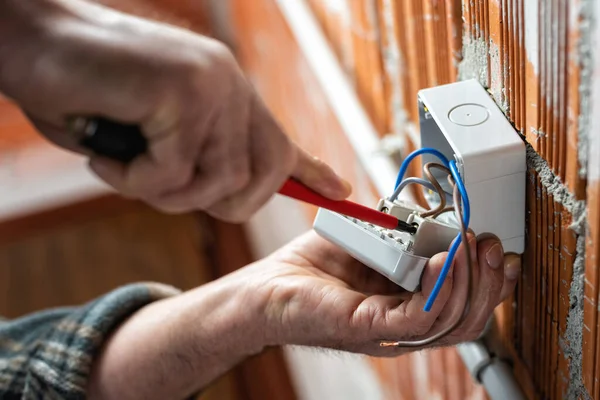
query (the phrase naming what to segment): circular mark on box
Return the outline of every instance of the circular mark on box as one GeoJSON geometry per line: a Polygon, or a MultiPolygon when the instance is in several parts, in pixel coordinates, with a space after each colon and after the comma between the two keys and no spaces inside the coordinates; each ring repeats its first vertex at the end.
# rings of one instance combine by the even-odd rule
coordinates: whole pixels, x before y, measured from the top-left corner
{"type": "Polygon", "coordinates": [[[448,114],[448,118],[454,123],[458,125],[465,126],[473,126],[481,124],[487,120],[489,116],[489,112],[485,107],[478,104],[463,104],[453,108],[448,114]]]}

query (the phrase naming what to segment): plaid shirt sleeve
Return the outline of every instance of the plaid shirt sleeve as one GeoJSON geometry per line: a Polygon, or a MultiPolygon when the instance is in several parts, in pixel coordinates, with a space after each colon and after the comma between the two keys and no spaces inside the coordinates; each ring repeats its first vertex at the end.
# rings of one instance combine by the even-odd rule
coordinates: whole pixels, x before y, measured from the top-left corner
{"type": "Polygon", "coordinates": [[[0,319],[0,399],[85,399],[88,379],[93,362],[112,331],[128,317],[147,304],[179,293],[176,289],[163,285],[151,283],[141,283],[122,287],[81,307],[56,309],[41,312],[10,321],[0,319]]]}

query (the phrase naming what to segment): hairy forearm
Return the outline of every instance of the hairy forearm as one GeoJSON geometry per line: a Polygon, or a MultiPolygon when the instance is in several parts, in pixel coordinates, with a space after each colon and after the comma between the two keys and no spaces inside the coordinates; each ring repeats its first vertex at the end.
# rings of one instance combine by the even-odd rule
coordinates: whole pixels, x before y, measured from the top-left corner
{"type": "Polygon", "coordinates": [[[105,347],[103,353],[96,363],[89,387],[89,399],[180,399],[199,391],[245,358],[261,351],[265,343],[261,336],[262,324],[259,310],[246,300],[236,284],[230,284],[231,280],[225,279],[214,282],[182,295],[152,304],[139,311],[118,329],[105,347]]]}

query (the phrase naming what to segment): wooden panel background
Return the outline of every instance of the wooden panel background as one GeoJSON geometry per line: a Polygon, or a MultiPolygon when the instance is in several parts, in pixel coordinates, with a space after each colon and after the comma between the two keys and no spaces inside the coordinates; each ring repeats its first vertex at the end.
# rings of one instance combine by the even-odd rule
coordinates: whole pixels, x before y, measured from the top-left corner
{"type": "MultiPolygon", "coordinates": [[[[213,279],[216,272],[205,252],[204,247],[208,241],[200,220],[193,215],[166,216],[137,203],[111,198],[104,198],[28,219],[0,224],[0,316],[12,318],[47,308],[81,304],[125,284],[142,281],[153,281],[167,283],[183,289],[189,289],[213,279]]],[[[222,378],[208,389],[201,398],[208,400],[214,399],[243,400],[251,398],[243,395],[237,381],[240,370],[236,370],[222,378]]]]}
{"type": "MultiPolygon", "coordinates": [[[[513,297],[497,309],[497,329],[500,339],[499,351],[512,357],[516,376],[529,399],[600,398],[599,357],[597,243],[600,224],[597,178],[588,185],[586,144],[600,135],[589,127],[598,114],[591,112],[589,103],[591,86],[600,84],[591,80],[593,0],[307,0],[380,135],[404,135],[408,142],[407,152],[419,144],[412,133],[417,125],[416,94],[419,89],[467,78],[478,78],[528,143],[527,218],[527,246],[522,277],[513,297]]],[[[307,66],[274,0],[231,0],[240,60],[267,102],[290,134],[310,151],[328,161],[362,193],[372,193],[357,162],[307,66]]],[[[389,360],[373,360],[389,399],[436,398],[485,398],[485,391],[473,384],[453,349],[442,349],[389,360]]],[[[590,160],[599,155],[590,150],[590,160]]]]}
{"type": "MultiPolygon", "coordinates": [[[[127,283],[143,281],[154,281],[169,284],[184,290],[198,286],[252,262],[242,227],[220,223],[202,215],[190,214],[175,216],[161,214],[140,203],[109,196],[85,201],[65,201],[72,204],[0,222],[0,316],[11,318],[50,307],[81,304],[127,283]],[[229,245],[233,242],[237,250],[232,252],[229,245]]],[[[0,95],[0,186],[7,190],[19,176],[37,177],[42,170],[49,179],[61,179],[60,173],[65,166],[80,167],[40,136],[16,106],[0,95]],[[23,154],[35,151],[39,158],[26,157],[28,162],[23,161],[23,154]]],[[[198,398],[207,400],[227,400],[296,399],[281,348],[272,348],[244,362],[209,386],[198,398]]],[[[166,0],[98,0],[97,2],[125,12],[176,25],[207,35],[213,32],[207,0],[188,2],[173,2],[166,0]]]]}

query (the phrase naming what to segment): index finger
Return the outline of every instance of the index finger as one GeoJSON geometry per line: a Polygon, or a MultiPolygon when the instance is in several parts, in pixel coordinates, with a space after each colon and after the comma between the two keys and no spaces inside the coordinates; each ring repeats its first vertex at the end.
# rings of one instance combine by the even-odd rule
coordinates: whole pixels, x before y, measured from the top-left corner
{"type": "Polygon", "coordinates": [[[312,156],[302,149],[298,147],[298,159],[295,167],[292,176],[313,190],[333,200],[345,200],[351,193],[352,189],[349,183],[337,175],[329,165],[316,157],[312,156]]]}

